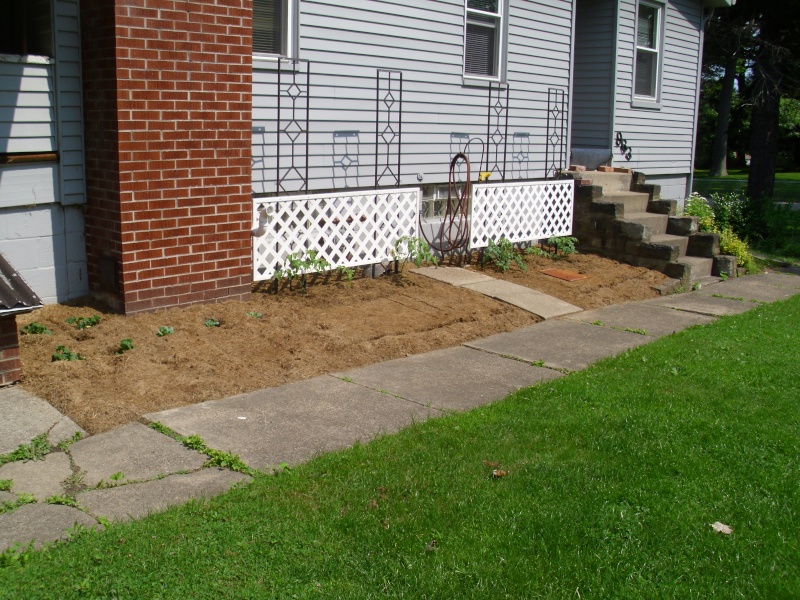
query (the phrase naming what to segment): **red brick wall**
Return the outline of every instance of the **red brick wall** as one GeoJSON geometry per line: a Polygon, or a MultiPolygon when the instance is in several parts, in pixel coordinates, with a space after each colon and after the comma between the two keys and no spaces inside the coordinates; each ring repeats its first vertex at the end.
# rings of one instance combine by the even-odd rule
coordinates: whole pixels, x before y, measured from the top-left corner
{"type": "Polygon", "coordinates": [[[22,371],[21,364],[18,341],[18,333],[16,327],[16,317],[12,315],[0,316],[0,386],[4,386],[19,381],[22,375],[22,371]]]}
{"type": "Polygon", "coordinates": [[[251,284],[250,228],[251,216],[252,0],[114,0],[110,2],[82,2],[89,195],[87,211],[87,246],[90,263],[90,286],[99,296],[115,296],[117,308],[127,313],[247,296],[251,284]]]}

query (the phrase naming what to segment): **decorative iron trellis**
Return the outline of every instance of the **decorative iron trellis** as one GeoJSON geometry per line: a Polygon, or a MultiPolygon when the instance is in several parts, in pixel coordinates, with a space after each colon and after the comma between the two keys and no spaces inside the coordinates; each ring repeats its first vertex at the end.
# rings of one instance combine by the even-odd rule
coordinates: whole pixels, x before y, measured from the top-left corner
{"type": "Polygon", "coordinates": [[[387,185],[399,186],[401,175],[401,156],[403,89],[403,72],[394,70],[378,69],[376,74],[375,145],[375,187],[381,187],[387,185]],[[383,183],[384,178],[388,178],[391,182],[383,183]]]}
{"type": "Polygon", "coordinates": [[[277,129],[276,160],[277,164],[276,189],[278,193],[308,191],[309,152],[310,74],[310,61],[300,59],[293,59],[289,61],[279,61],[277,71],[277,114],[276,123],[277,129]],[[289,189],[292,181],[300,184],[296,189],[289,189]],[[282,165],[284,155],[289,161],[288,166],[282,165]],[[286,65],[290,66],[290,72],[286,75],[286,65]],[[286,156],[284,151],[288,146],[289,152],[286,156]]]}
{"type": "Polygon", "coordinates": [[[566,136],[567,126],[566,93],[563,89],[555,88],[548,88],[547,123],[546,137],[545,178],[554,178],[559,170],[565,166],[566,160],[566,136]]]}
{"type": "Polygon", "coordinates": [[[470,249],[487,248],[489,240],[497,240],[503,237],[514,243],[527,242],[557,236],[571,235],[572,231],[574,196],[574,182],[569,180],[542,182],[519,182],[474,184],[473,189],[470,240],[470,249]]]}
{"type": "Polygon", "coordinates": [[[509,103],[509,86],[505,84],[490,83],[488,90],[487,123],[486,150],[486,160],[485,171],[498,174],[501,180],[505,180],[509,103]],[[500,159],[502,149],[502,162],[500,159]]]}

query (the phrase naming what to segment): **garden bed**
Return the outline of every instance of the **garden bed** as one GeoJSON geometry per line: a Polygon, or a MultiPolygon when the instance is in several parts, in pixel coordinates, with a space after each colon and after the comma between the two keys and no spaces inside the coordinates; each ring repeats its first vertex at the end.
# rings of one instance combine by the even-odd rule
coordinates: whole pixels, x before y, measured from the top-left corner
{"type": "MultiPolygon", "coordinates": [[[[49,306],[17,319],[20,328],[35,322],[43,325],[52,333],[20,336],[25,389],[45,399],[93,434],[139,419],[143,414],[292,382],[336,371],[461,344],[466,341],[532,324],[539,320],[529,313],[470,291],[456,288],[413,274],[413,268],[406,268],[403,274],[349,282],[319,279],[303,289],[255,292],[248,302],[225,302],[123,317],[90,302],[49,306]],[[51,361],[58,346],[82,356],[83,360],[51,361]],[[99,314],[99,324],[79,330],[77,322],[66,323],[71,317],[88,318],[99,314]],[[130,340],[134,348],[118,354],[122,340],[130,340]],[[155,333],[162,327],[173,330],[160,338],[155,333]],[[209,318],[219,322],[219,326],[205,326],[209,318]]],[[[537,289],[586,309],[656,296],[663,275],[583,253],[555,261],[535,256],[524,257],[529,268],[522,272],[515,266],[504,275],[487,268],[487,274],[537,289]],[[586,273],[587,279],[570,283],[541,274],[539,270],[554,267],[586,273]]]]}

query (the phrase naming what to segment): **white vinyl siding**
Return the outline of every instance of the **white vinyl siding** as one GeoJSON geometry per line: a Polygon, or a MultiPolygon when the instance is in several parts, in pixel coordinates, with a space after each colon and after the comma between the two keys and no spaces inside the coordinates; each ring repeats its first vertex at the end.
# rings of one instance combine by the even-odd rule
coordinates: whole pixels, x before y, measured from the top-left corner
{"type": "Polygon", "coordinates": [[[692,150],[698,63],[701,58],[701,45],[700,26],[702,18],[701,2],[693,0],[670,0],[664,5],[662,27],[661,88],[657,111],[648,107],[647,103],[638,103],[634,91],[635,38],[637,10],[637,0],[620,0],[618,18],[617,84],[613,133],[620,132],[632,150],[632,159],[627,162],[618,149],[614,149],[614,165],[633,168],[650,176],[687,174],[691,172],[692,150]]]}
{"type": "MultiPolygon", "coordinates": [[[[464,0],[350,0],[345,4],[337,0],[302,0],[300,48],[301,57],[310,61],[311,79],[310,110],[309,191],[374,185],[376,73],[379,68],[403,71],[403,102],[401,186],[446,183],[450,158],[464,146],[457,134],[486,139],[489,85],[483,80],[466,86],[463,70],[464,0]],[[336,164],[344,131],[352,153],[358,160],[346,173],[336,164]]],[[[522,173],[524,177],[544,177],[548,87],[568,91],[572,26],[572,0],[512,1],[508,7],[507,80],[510,89],[507,167],[508,177],[512,169],[512,141],[516,133],[528,134],[526,150],[530,159],[522,173]]],[[[255,64],[253,87],[253,193],[276,193],[276,113],[277,73],[266,61],[255,64]]],[[[468,147],[474,176],[481,161],[481,143],[475,142],[468,147]]],[[[282,146],[281,170],[289,164],[286,147],[282,146]]],[[[287,84],[291,65],[284,65],[283,86],[287,84]]],[[[286,110],[287,100],[284,95],[281,110],[286,110]]],[[[298,162],[304,165],[304,154],[298,162]]]]}

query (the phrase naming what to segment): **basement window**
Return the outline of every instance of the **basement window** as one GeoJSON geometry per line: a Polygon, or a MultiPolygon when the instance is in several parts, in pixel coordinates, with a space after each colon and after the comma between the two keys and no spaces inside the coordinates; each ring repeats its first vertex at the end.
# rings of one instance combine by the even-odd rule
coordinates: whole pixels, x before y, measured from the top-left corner
{"type": "Polygon", "coordinates": [[[253,0],[253,52],[257,55],[265,55],[264,58],[276,57],[295,58],[297,54],[297,48],[299,13],[299,0],[253,0]]]}
{"type": "Polygon", "coordinates": [[[50,0],[0,0],[0,54],[25,56],[30,55],[46,56],[50,57],[54,56],[53,47],[53,30],[50,0]]]}

